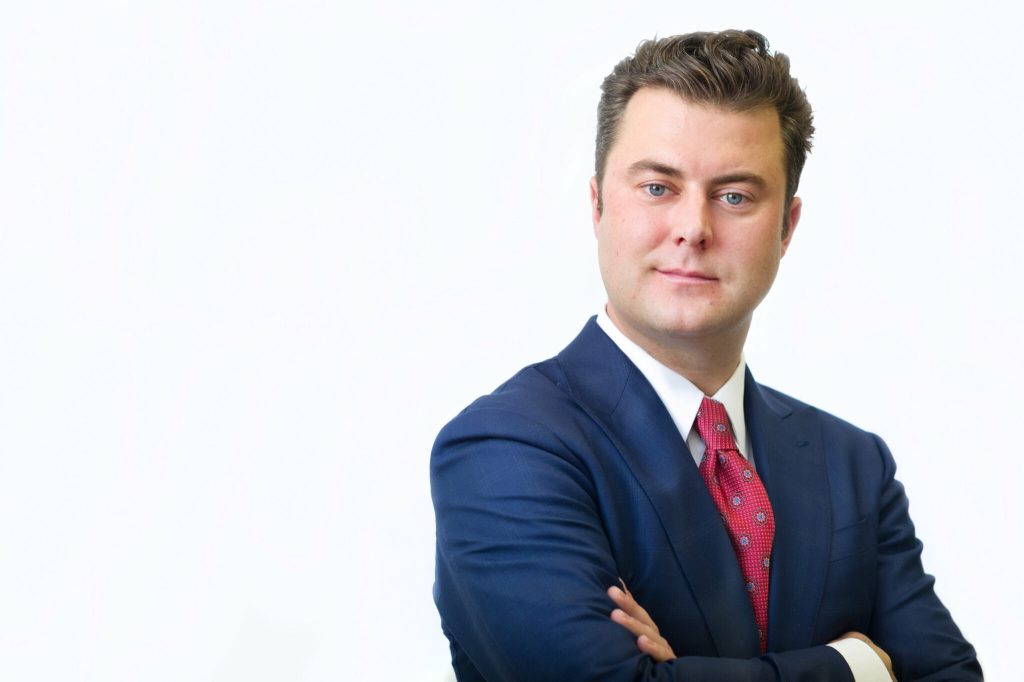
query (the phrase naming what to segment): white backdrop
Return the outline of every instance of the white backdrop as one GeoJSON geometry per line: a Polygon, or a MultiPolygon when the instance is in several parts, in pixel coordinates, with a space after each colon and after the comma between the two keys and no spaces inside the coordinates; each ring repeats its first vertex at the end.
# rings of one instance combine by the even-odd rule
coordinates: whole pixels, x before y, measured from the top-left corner
{"type": "Polygon", "coordinates": [[[299,1],[7,3],[0,15],[0,670],[3,680],[447,680],[448,654],[431,600],[434,531],[426,467],[433,436],[457,410],[523,365],[557,352],[603,302],[586,199],[600,80],[643,38],[701,29],[756,28],[788,55],[815,108],[818,135],[802,184],[805,212],[775,289],[757,315],[746,356],[758,379],[882,434],[896,455],[938,591],[978,649],[991,679],[1012,679],[1024,605],[1010,558],[1020,558],[1021,404],[1024,212],[1021,10],[997,3],[861,3],[850,9],[821,3],[523,2],[359,3],[299,1]]]}

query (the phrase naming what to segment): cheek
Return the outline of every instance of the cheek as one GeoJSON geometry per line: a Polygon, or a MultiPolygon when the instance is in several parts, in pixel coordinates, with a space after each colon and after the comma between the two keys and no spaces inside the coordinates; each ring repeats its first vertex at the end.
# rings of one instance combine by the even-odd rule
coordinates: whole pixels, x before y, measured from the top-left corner
{"type": "Polygon", "coordinates": [[[762,287],[766,288],[770,287],[776,276],[778,271],[781,254],[781,246],[776,243],[775,248],[764,246],[753,253],[748,261],[752,270],[756,272],[762,287]]]}
{"type": "Polygon", "coordinates": [[[619,219],[614,224],[606,226],[599,241],[599,248],[603,258],[613,260],[626,262],[639,258],[656,243],[647,231],[638,229],[635,224],[625,220],[619,219]]]}
{"type": "Polygon", "coordinates": [[[614,227],[614,240],[620,253],[640,257],[656,249],[665,241],[667,230],[660,222],[649,215],[644,216],[620,217],[614,227]]]}
{"type": "Polygon", "coordinates": [[[718,244],[729,252],[737,254],[737,259],[759,269],[776,269],[782,253],[781,227],[776,228],[774,224],[752,224],[744,226],[740,229],[731,231],[726,234],[726,239],[718,244]]]}

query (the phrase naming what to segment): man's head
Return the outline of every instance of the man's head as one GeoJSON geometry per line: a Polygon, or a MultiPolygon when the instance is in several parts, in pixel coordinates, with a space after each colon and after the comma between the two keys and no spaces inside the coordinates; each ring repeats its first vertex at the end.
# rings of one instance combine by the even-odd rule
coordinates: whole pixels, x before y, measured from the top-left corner
{"type": "Polygon", "coordinates": [[[812,133],[810,106],[789,74],[786,57],[768,55],[764,39],[757,34],[731,31],[718,34],[695,34],[642,44],[635,57],[622,61],[605,81],[600,111],[596,176],[591,181],[592,214],[600,269],[608,295],[608,314],[621,331],[657,358],[697,352],[718,354],[728,373],[735,369],[754,311],[770,289],[799,220],[802,203],[794,194],[812,133]]]}
{"type": "MultiPolygon", "coordinates": [[[[813,132],[811,108],[796,79],[790,76],[788,56],[779,53],[769,54],[767,38],[754,31],[727,30],[717,33],[699,32],[646,41],[640,44],[634,56],[622,60],[604,81],[598,111],[595,175],[600,196],[609,151],[615,142],[626,106],[638,90],[645,87],[664,88],[695,104],[705,104],[729,111],[742,112],[768,107],[778,114],[783,144],[787,203],[795,196],[813,132]]],[[[782,227],[788,230],[788,219],[782,227]]]]}

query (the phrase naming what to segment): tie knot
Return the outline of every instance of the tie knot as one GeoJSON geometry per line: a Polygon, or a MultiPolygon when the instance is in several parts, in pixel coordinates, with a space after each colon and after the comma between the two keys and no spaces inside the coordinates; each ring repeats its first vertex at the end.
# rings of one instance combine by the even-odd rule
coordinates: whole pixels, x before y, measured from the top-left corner
{"type": "Polygon", "coordinates": [[[698,431],[706,446],[707,451],[712,452],[723,450],[733,450],[737,449],[731,430],[727,413],[723,404],[710,398],[704,397],[695,422],[698,431]]]}

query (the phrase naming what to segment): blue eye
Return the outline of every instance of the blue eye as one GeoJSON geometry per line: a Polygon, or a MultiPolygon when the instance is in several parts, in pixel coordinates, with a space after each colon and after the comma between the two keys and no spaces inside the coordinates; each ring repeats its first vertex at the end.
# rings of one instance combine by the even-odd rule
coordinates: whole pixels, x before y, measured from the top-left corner
{"type": "Polygon", "coordinates": [[[650,196],[655,197],[661,197],[665,195],[667,188],[663,185],[652,183],[644,186],[648,192],[650,196]]]}
{"type": "Polygon", "coordinates": [[[742,195],[738,193],[734,192],[728,192],[722,195],[722,199],[728,204],[732,206],[737,206],[744,202],[746,198],[742,195]]]}

